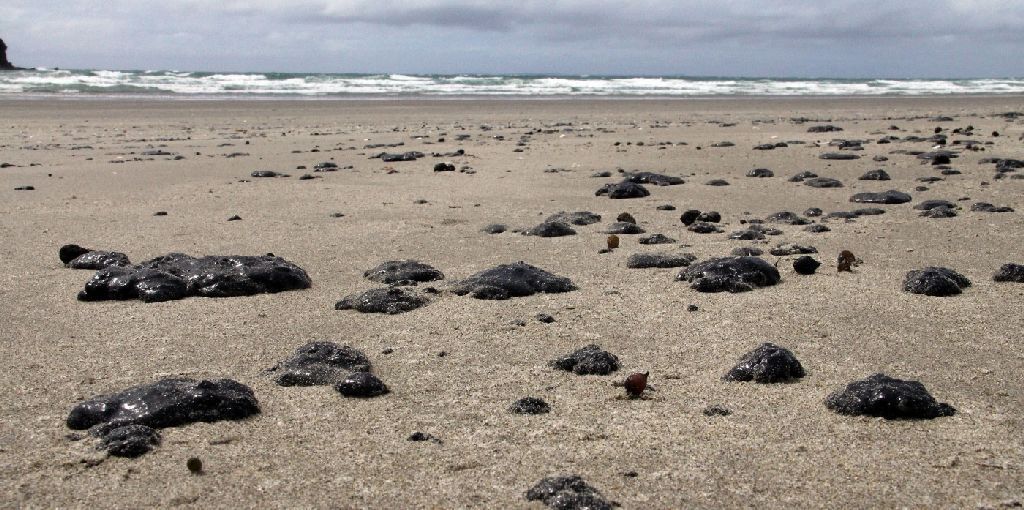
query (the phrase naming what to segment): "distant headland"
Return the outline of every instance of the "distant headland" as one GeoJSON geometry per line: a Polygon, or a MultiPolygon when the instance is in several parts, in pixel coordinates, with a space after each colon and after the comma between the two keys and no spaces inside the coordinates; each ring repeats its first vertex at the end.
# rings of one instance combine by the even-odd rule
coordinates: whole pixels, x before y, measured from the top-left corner
{"type": "Polygon", "coordinates": [[[8,60],[6,52],[7,50],[7,46],[1,38],[0,40],[0,70],[18,70],[23,68],[16,67],[8,60]]]}

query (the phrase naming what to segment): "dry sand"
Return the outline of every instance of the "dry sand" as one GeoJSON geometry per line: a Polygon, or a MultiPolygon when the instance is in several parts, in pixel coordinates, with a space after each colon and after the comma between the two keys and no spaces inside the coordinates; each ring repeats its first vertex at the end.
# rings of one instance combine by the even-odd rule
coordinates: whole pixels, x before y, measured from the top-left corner
{"type": "Polygon", "coordinates": [[[0,331],[3,373],[0,377],[0,504],[12,507],[133,507],[542,508],[522,496],[541,477],[575,472],[624,508],[799,507],[977,507],[1024,501],[1022,284],[992,282],[992,273],[1004,262],[1022,263],[1024,180],[993,180],[993,165],[977,163],[983,157],[1024,158],[1024,124],[992,115],[1024,108],[1022,97],[992,98],[758,99],[663,101],[0,101],[0,160],[17,166],[0,170],[0,331]],[[910,191],[915,201],[851,223],[830,220],[831,232],[815,235],[785,224],[766,247],[785,241],[817,246],[823,266],[816,276],[799,276],[782,260],[782,284],[741,294],[701,294],[674,280],[675,269],[626,270],[626,257],[638,251],[681,250],[707,259],[753,243],[685,231],[678,218],[684,209],[718,210],[732,232],[742,219],[818,206],[827,212],[862,207],[847,200],[855,191],[910,191]],[[74,298],[93,272],[63,268],[56,251],[65,242],[125,252],[136,262],[169,252],[254,255],[273,252],[307,269],[314,283],[310,290],[242,298],[82,303],[74,298]],[[63,419],[78,400],[170,376],[234,378],[254,388],[263,414],[243,421],[196,424],[163,430],[163,445],[139,459],[104,458],[91,438],[71,442],[63,419]],[[376,286],[361,274],[383,260],[416,257],[456,280],[499,263],[525,261],[574,280],[579,291],[496,302],[444,294],[422,309],[392,316],[333,310],[340,296],[376,286]],[[279,388],[263,371],[313,339],[349,344],[365,351],[393,393],[373,400],[344,399],[330,387],[279,388]],[[829,392],[875,372],[922,381],[937,399],[957,407],[957,415],[925,422],[837,416],[822,405],[829,392]],[[858,161],[824,161],[810,144],[754,152],[756,143],[920,135],[973,124],[973,139],[993,142],[952,162],[962,172],[917,193],[915,179],[938,172],[895,149],[930,150],[927,143],[867,144],[858,161]],[[579,235],[557,239],[479,233],[489,222],[529,228],[559,210],[591,210],[610,220],[628,210],[649,233],[661,232],[689,246],[640,246],[632,235],[612,254],[601,255],[603,225],[577,227],[579,235]],[[727,383],[719,380],[740,355],[766,340],[792,349],[809,374],[794,384],[727,383]],[[646,199],[610,200],[593,194],[607,180],[590,174],[621,167],[683,176],[687,184],[655,188],[646,199]],[[958,297],[933,298],[901,292],[903,274],[929,264],[954,268],[975,283],[958,297]],[[612,377],[576,376],[548,368],[549,360],[591,342],[618,354],[624,368],[612,377]],[[364,144],[395,142],[426,152],[465,149],[467,156],[392,163],[369,158],[364,144]],[[656,390],[646,400],[626,400],[612,383],[635,371],[649,371],[656,390]],[[920,219],[913,202],[970,197],[956,219],[920,219]],[[505,411],[515,399],[540,396],[553,406],[548,415],[518,416],[505,411]],[[815,189],[786,180],[804,169],[844,181],[843,189],[815,189]],[[321,160],[355,167],[306,181],[296,178],[321,160]],[[848,248],[865,262],[852,273],[835,274],[835,255],[848,248]],[[846,131],[813,135],[793,117],[830,121],[846,131]],[[968,211],[976,200],[1015,207],[1016,213],[990,214],[968,211]],[[433,173],[434,162],[449,160],[477,173],[433,173]],[[857,181],[858,175],[882,167],[894,177],[890,182],[857,181]],[[244,181],[252,170],[284,170],[292,177],[244,181]],[[184,465],[192,455],[204,460],[206,475],[192,476],[184,465]],[[700,410],[709,405],[726,406],[733,415],[707,418],[700,410]],[[434,434],[443,444],[407,441],[414,430],[434,434]],[[154,147],[185,156],[131,159],[154,147]],[[775,178],[744,178],[756,166],[772,169],[775,178]],[[513,152],[522,134],[534,131],[523,152],[513,152]],[[728,179],[731,187],[704,186],[712,178],[728,179]],[[552,325],[533,320],[539,312],[555,316],[552,325]],[[736,147],[708,148],[723,139],[736,147]]]}

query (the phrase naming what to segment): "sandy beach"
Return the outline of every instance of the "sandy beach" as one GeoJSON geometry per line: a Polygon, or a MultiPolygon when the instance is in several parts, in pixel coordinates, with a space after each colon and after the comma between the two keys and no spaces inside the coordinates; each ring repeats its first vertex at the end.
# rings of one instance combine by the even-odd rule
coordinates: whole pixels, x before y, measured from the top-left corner
{"type": "Polygon", "coordinates": [[[1023,284],[994,282],[992,276],[1005,263],[1023,264],[1024,179],[1000,178],[985,158],[1024,158],[1024,119],[999,115],[1024,109],[1024,96],[985,97],[632,100],[374,100],[368,101],[0,100],[0,228],[1,353],[7,364],[0,379],[0,507],[114,507],[545,508],[523,494],[543,477],[576,474],[623,508],[998,508],[1024,502],[1023,284]],[[176,251],[198,256],[275,254],[305,269],[313,283],[310,289],[244,297],[82,302],[75,297],[95,271],[69,269],[56,256],[65,243],[125,253],[134,263],[176,251]],[[137,459],[108,457],[93,438],[64,424],[76,402],[170,377],[231,378],[253,388],[261,413],[246,419],[164,428],[161,445],[137,459]],[[330,386],[282,387],[265,371],[311,341],[329,341],[361,349],[392,392],[370,399],[344,398],[330,386]],[[693,253],[698,263],[752,245],[782,273],[780,284],[739,293],[701,293],[674,278],[681,268],[628,269],[625,260],[637,252],[693,253]],[[823,402],[830,393],[876,372],[919,382],[957,414],[930,420],[893,420],[835,414],[823,402]],[[339,298],[379,286],[362,274],[385,260],[421,260],[445,273],[426,307],[393,315],[333,309],[339,298]],[[571,279],[578,290],[497,301],[454,295],[447,286],[482,270],[519,260],[571,279]],[[792,349],[807,375],[788,384],[722,381],[742,355],[766,341],[792,349]],[[808,218],[829,231],[772,223],[783,232],[761,241],[729,240],[729,234],[781,210],[803,215],[813,206],[827,213],[878,206],[884,215],[808,218]],[[957,296],[931,297],[902,291],[905,273],[928,266],[953,268],[974,283],[957,296]],[[613,374],[581,376],[551,368],[548,362],[590,343],[616,354],[623,367],[613,374]],[[683,178],[684,185],[645,185],[651,196],[615,201],[594,192],[623,178],[619,171],[650,171],[683,178]],[[548,238],[520,234],[558,211],[593,211],[601,223],[574,227],[576,235],[548,238]],[[661,233],[677,242],[650,246],[622,234],[620,248],[605,254],[606,228],[627,211],[648,234],[661,233]],[[814,276],[794,273],[791,257],[767,253],[782,242],[815,247],[822,266],[814,276]],[[930,138],[939,127],[956,155],[947,174],[907,151],[934,151],[930,138]],[[721,212],[720,233],[696,234],[679,221],[685,209],[721,212]],[[851,194],[891,190],[909,193],[913,201],[897,205],[851,204],[851,194]],[[865,141],[857,160],[820,160],[836,138],[865,141]],[[648,370],[654,391],[632,400],[614,383],[648,370]],[[923,218],[914,205],[939,198],[956,204],[955,218],[923,218]],[[513,415],[508,406],[526,395],[545,399],[549,414],[513,415]],[[788,180],[804,170],[839,180],[842,188],[817,188],[788,180]],[[849,249],[863,262],[851,272],[836,273],[836,256],[849,249]],[[383,162],[375,153],[424,152],[416,161],[383,162]],[[1012,207],[1015,213],[972,212],[976,202],[1012,207]],[[857,179],[875,168],[888,172],[889,182],[857,179]],[[189,473],[187,459],[202,459],[203,475],[189,473]],[[251,178],[258,169],[286,173],[288,177],[251,178]],[[494,222],[509,226],[501,235],[480,232],[494,222]],[[321,161],[338,164],[336,172],[312,172],[321,161]],[[729,409],[728,416],[705,416],[708,405],[729,409]],[[774,177],[746,177],[755,168],[770,169],[774,177]],[[409,441],[414,432],[430,434],[439,441],[409,441]],[[810,133],[818,125],[835,125],[843,131],[810,133]],[[438,162],[452,162],[454,172],[433,172],[438,162]],[[759,144],[789,145],[753,151],[759,144]]]}

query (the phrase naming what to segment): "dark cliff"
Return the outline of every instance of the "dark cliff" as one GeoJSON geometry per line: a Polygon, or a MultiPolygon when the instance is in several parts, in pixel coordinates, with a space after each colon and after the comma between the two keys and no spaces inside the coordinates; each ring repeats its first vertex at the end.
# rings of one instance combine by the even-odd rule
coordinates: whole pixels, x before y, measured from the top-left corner
{"type": "Polygon", "coordinates": [[[9,62],[6,53],[7,49],[6,45],[2,39],[0,39],[0,70],[14,70],[19,69],[9,62]]]}

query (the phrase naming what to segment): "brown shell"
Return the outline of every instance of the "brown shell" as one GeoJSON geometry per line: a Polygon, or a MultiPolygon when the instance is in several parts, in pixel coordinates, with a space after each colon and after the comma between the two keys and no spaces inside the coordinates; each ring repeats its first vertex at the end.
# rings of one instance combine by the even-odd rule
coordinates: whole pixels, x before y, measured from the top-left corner
{"type": "Polygon", "coordinates": [[[632,397],[639,397],[643,392],[646,389],[649,372],[647,373],[634,373],[627,377],[624,384],[627,394],[632,397]]]}
{"type": "Polygon", "coordinates": [[[837,259],[837,272],[841,272],[845,271],[850,272],[852,271],[852,267],[856,260],[856,258],[852,252],[848,250],[842,250],[837,259]]]}
{"type": "Polygon", "coordinates": [[[619,247],[619,237],[613,234],[608,236],[607,241],[607,245],[608,249],[615,249],[619,247]]]}

